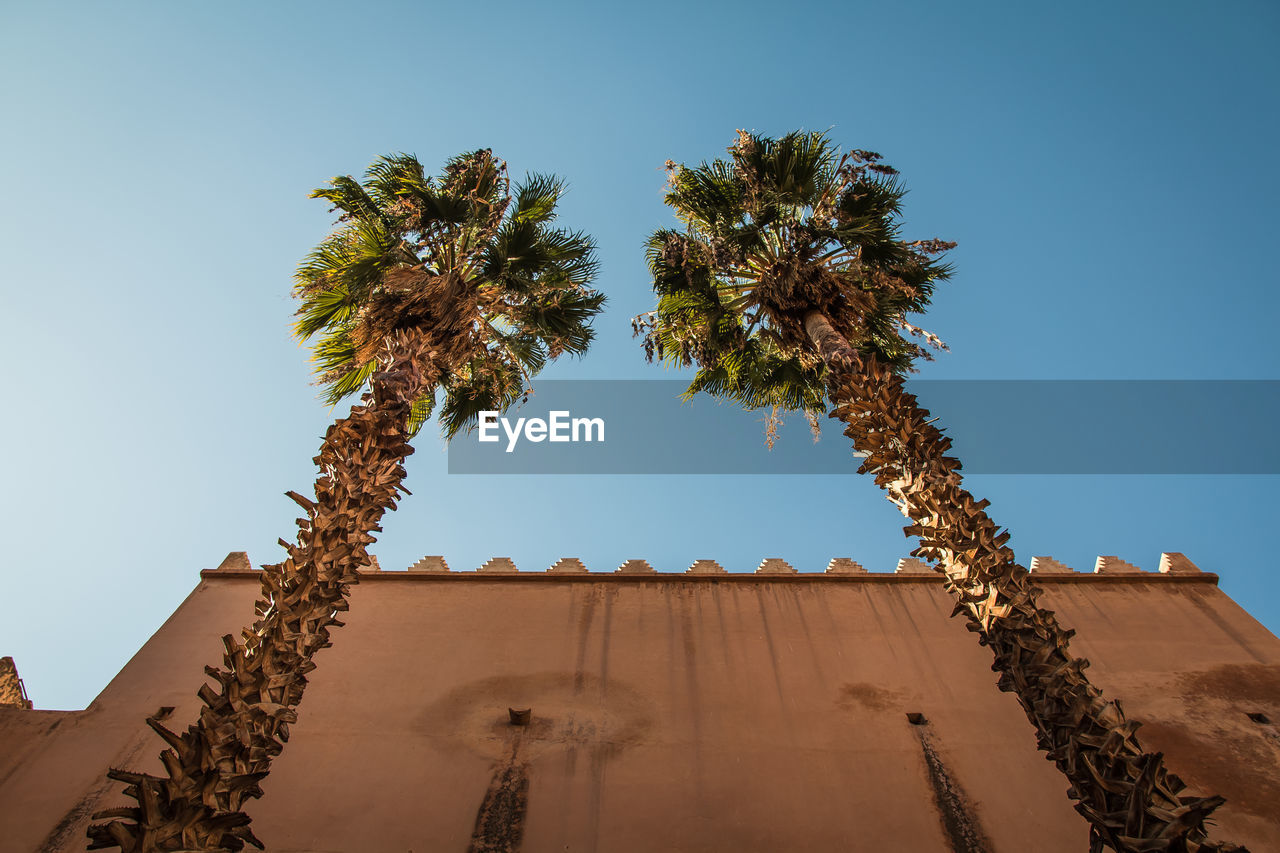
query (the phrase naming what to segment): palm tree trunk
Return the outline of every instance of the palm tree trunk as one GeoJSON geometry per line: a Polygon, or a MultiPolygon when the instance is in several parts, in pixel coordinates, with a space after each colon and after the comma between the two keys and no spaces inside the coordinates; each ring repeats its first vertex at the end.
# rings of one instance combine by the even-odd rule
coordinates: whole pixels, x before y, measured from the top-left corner
{"type": "Polygon", "coordinates": [[[1060,627],[1054,615],[1036,604],[1040,593],[1006,544],[1010,534],[1000,531],[983,510],[988,505],[961,488],[960,461],[944,455],[950,444],[904,387],[902,378],[872,358],[860,356],[822,313],[814,311],[805,317],[805,328],[828,367],[830,396],[856,450],[865,456],[859,473],[869,473],[912,522],[904,531],[922,539],[916,554],[939,562],[948,589],[981,644],[991,647],[1000,690],[1014,693],[1037,732],[1039,746],[1070,781],[1069,795],[1091,826],[1091,853],[1109,847],[1122,853],[1242,851],[1231,844],[1206,842],[1205,818],[1225,800],[1221,797],[1178,797],[1186,785],[1164,768],[1161,753],[1143,753],[1134,733],[1140,724],[1125,718],[1118,701],[1107,701],[1082,673],[1089,661],[1071,656],[1067,644],[1073,632],[1060,627]]]}
{"type": "Polygon", "coordinates": [[[107,776],[127,784],[125,791],[138,805],[96,813],[94,819],[112,819],[89,827],[90,849],[119,847],[122,853],[149,853],[178,850],[223,853],[242,850],[246,843],[263,848],[249,828],[250,819],[241,809],[245,801],[263,795],[259,784],[288,739],[316,652],[330,645],[330,629],[341,626],[337,613],[348,609],[348,588],[358,581],[357,570],[371,563],[366,547],[374,542],[382,514],[395,506],[405,474],[404,459],[414,451],[406,439],[410,403],[423,389],[413,363],[401,360],[375,376],[372,389],[352,411],[329,427],[315,461],[319,468],[314,502],[293,492],[287,494],[305,509],[295,544],[280,541],[288,553],[284,563],[263,567],[262,596],[254,605],[260,618],[242,632],[242,642],[227,634],[222,668],[205,667],[215,684],[205,684],[197,693],[204,702],[198,721],[179,736],[151,718],[146,722],[171,746],[160,755],[168,778],[111,768],[107,776]]]}

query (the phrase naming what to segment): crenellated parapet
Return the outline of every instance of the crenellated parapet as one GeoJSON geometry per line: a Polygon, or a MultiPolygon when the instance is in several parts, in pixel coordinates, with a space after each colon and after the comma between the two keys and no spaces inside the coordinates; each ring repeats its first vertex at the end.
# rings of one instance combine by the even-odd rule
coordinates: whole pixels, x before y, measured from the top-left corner
{"type": "Polygon", "coordinates": [[[867,569],[859,563],[847,557],[845,558],[833,558],[828,564],[825,570],[827,574],[867,574],[867,569]]]}
{"type": "Polygon", "coordinates": [[[228,553],[222,561],[217,567],[216,571],[248,571],[254,568],[250,562],[246,552],[242,551],[233,551],[228,553]]]}
{"type": "Polygon", "coordinates": [[[1161,554],[1158,571],[1165,574],[1172,573],[1201,573],[1201,569],[1183,554],[1179,552],[1167,552],[1161,554]]]}
{"type": "Polygon", "coordinates": [[[629,559],[616,569],[616,574],[655,574],[656,572],[652,565],[642,559],[629,559]]]}
{"type": "Polygon", "coordinates": [[[492,557],[475,570],[481,573],[507,574],[519,572],[513,560],[508,557],[492,557]]]}
{"type": "Polygon", "coordinates": [[[895,571],[898,574],[933,574],[934,570],[926,563],[916,558],[903,558],[898,561],[895,571]]]}
{"type": "Polygon", "coordinates": [[[1069,573],[1075,570],[1053,558],[1048,556],[1037,556],[1032,558],[1029,568],[1029,571],[1034,574],[1053,573],[1069,573]]]}
{"type": "Polygon", "coordinates": [[[408,571],[413,572],[449,573],[450,569],[443,556],[433,555],[423,557],[408,567],[408,571]]]}
{"type": "Polygon", "coordinates": [[[560,559],[546,570],[551,573],[568,574],[582,574],[590,572],[581,560],[575,557],[566,557],[560,559]]]}
{"type": "Polygon", "coordinates": [[[26,693],[22,680],[19,676],[13,658],[8,656],[0,657],[0,707],[27,709],[32,709],[32,703],[26,693]]]}
{"type": "MultiPolygon", "coordinates": [[[[400,571],[382,569],[375,556],[360,573],[364,577],[432,576],[543,577],[581,578],[626,577],[667,579],[682,578],[715,578],[777,580],[823,577],[852,580],[941,581],[941,575],[931,564],[914,557],[903,557],[889,570],[869,570],[862,564],[848,557],[833,558],[824,566],[798,567],[780,557],[764,558],[755,569],[725,565],[711,558],[696,559],[687,568],[674,570],[658,569],[642,558],[627,559],[611,571],[591,570],[581,558],[564,556],[544,570],[531,569],[520,571],[511,557],[492,557],[472,571],[453,571],[443,555],[427,555],[400,571]]],[[[1081,580],[1206,579],[1216,580],[1217,575],[1203,571],[1180,551],[1160,554],[1157,571],[1146,571],[1136,564],[1112,555],[1097,556],[1091,571],[1079,570],[1050,556],[1032,556],[1028,569],[1038,582],[1048,582],[1081,580]]],[[[206,569],[202,574],[209,577],[256,572],[244,551],[230,552],[216,569],[206,569]]]]}
{"type": "Polygon", "coordinates": [[[1142,569],[1116,556],[1098,556],[1095,563],[1094,572],[1098,574],[1112,574],[1135,573],[1142,572],[1142,569]]]}

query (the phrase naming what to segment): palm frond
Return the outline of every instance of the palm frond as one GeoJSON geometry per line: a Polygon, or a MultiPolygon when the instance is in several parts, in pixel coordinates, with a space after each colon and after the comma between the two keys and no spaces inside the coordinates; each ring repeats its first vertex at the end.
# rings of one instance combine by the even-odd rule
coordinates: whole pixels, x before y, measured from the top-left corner
{"type": "Polygon", "coordinates": [[[731,164],[718,160],[709,164],[703,163],[692,169],[681,168],[673,174],[672,186],[666,195],[666,203],[677,210],[682,218],[710,234],[719,234],[740,223],[744,215],[742,182],[733,173],[731,164]]]}
{"type": "Polygon", "coordinates": [[[333,210],[342,211],[341,219],[362,218],[381,220],[381,210],[361,185],[350,176],[339,176],[331,179],[329,187],[315,189],[311,194],[311,198],[322,198],[334,205],[333,210]]]}
{"type": "Polygon", "coordinates": [[[552,221],[555,217],[556,206],[564,192],[566,186],[562,180],[552,175],[533,174],[527,176],[516,188],[511,221],[515,223],[544,224],[552,221]]]}
{"type": "Polygon", "coordinates": [[[421,163],[414,154],[398,153],[378,157],[366,172],[366,182],[370,196],[384,209],[407,197],[422,195],[430,192],[430,182],[421,163]]]}
{"type": "Polygon", "coordinates": [[[794,131],[776,140],[752,134],[740,134],[739,139],[730,149],[735,169],[750,188],[759,194],[762,201],[775,205],[788,205],[801,208],[812,205],[825,194],[834,180],[838,154],[825,133],[794,131]]]}
{"type": "Polygon", "coordinates": [[[496,345],[504,350],[511,361],[519,365],[522,372],[527,375],[536,374],[544,367],[548,359],[548,353],[539,335],[531,331],[527,325],[518,332],[506,333],[491,324],[490,328],[496,345]]]}
{"type": "Polygon", "coordinates": [[[435,413],[448,436],[474,421],[475,413],[486,408],[503,409],[523,394],[528,379],[561,353],[582,354],[593,339],[592,323],[605,298],[588,286],[598,272],[594,243],[584,232],[551,228],[565,183],[554,176],[531,174],[512,193],[505,163],[485,148],[449,159],[438,177],[428,177],[415,155],[400,153],[376,158],[361,183],[346,175],[315,191],[339,213],[337,229],[301,261],[296,272],[294,292],[299,301],[294,331],[301,340],[312,340],[314,365],[326,400],[333,403],[364,390],[382,367],[396,359],[391,348],[409,337],[418,375],[429,385],[411,404],[408,427],[415,432],[435,413]],[[436,406],[436,391],[444,391],[443,402],[436,406]]]}
{"type": "Polygon", "coordinates": [[[449,440],[459,432],[476,426],[480,412],[487,411],[503,412],[525,396],[526,390],[520,371],[505,363],[473,363],[446,386],[444,399],[439,415],[443,435],[449,440]]]}
{"type": "Polygon", "coordinates": [[[668,162],[670,186],[665,199],[685,226],[681,229],[658,229],[644,246],[657,302],[656,311],[635,321],[649,358],[680,366],[698,365],[699,371],[689,391],[730,398],[747,407],[817,412],[825,396],[824,374],[802,321],[811,312],[823,313],[854,348],[900,372],[910,372],[915,359],[929,355],[918,343],[903,337],[907,315],[926,311],[936,284],[952,271],[936,257],[955,245],[934,240],[907,243],[900,236],[902,200],[906,192],[894,169],[881,163],[879,154],[855,149],[843,155],[825,133],[796,131],[777,139],[740,131],[728,159],[686,167],[668,162]]]}

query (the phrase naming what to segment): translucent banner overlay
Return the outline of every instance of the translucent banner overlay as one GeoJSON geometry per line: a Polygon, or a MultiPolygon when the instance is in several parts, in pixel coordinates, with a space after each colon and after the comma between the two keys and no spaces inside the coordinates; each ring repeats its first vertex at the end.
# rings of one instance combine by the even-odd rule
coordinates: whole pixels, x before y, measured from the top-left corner
{"type": "MultiPolygon", "coordinates": [[[[1280,380],[910,380],[906,385],[953,443],[949,453],[962,461],[964,472],[997,474],[1280,474],[1280,452],[1274,435],[1280,418],[1280,380]]],[[[854,474],[859,464],[838,420],[820,417],[821,437],[816,443],[802,414],[787,414],[771,450],[765,441],[767,411],[750,411],[701,395],[687,402],[679,398],[688,383],[677,380],[537,380],[534,395],[482,429],[459,434],[448,447],[448,471],[456,474],[854,474]]]]}

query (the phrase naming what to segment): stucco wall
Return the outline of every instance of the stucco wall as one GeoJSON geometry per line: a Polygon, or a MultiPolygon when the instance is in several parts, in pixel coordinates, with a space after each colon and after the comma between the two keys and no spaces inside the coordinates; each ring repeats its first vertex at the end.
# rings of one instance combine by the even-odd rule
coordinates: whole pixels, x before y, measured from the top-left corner
{"type": "MultiPolygon", "coordinates": [[[[995,690],[988,654],[963,627],[936,577],[925,575],[641,575],[382,572],[366,576],[332,648],[322,652],[289,744],[251,809],[257,833],[274,853],[390,853],[468,850],[480,814],[522,813],[524,851],[951,851],[960,821],[989,851],[1081,851],[1088,832],[1065,796],[1066,783],[1042,756],[1016,700],[995,690]],[[510,726],[508,708],[532,708],[529,727],[510,726]],[[906,714],[923,714],[926,725],[912,725],[906,714]]],[[[1213,575],[1044,574],[1045,602],[1079,633],[1073,648],[1093,661],[1093,679],[1147,724],[1141,735],[1191,786],[1229,797],[1218,819],[1222,835],[1260,850],[1280,849],[1280,745],[1275,726],[1253,721],[1249,713],[1280,720],[1280,642],[1217,589],[1213,575]]],[[[87,814],[122,800],[102,777],[107,765],[156,770],[160,744],[141,719],[167,705],[177,725],[194,719],[202,667],[219,656],[219,637],[244,623],[257,591],[253,571],[205,572],[196,590],[85,712],[0,711],[0,850],[82,850],[87,814]]],[[[506,821],[490,820],[488,837],[500,843],[506,821]]]]}

